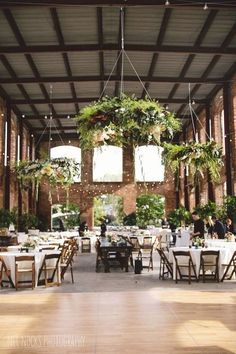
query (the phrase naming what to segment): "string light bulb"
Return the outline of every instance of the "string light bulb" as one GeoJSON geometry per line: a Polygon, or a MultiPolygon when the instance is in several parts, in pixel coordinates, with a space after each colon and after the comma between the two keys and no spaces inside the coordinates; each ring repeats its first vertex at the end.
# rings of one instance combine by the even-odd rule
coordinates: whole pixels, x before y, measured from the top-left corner
{"type": "Polygon", "coordinates": [[[203,9],[204,10],[208,10],[208,5],[209,4],[205,3],[203,9]]]}
{"type": "Polygon", "coordinates": [[[167,0],[165,2],[165,6],[169,6],[170,4],[171,3],[167,0]]]}

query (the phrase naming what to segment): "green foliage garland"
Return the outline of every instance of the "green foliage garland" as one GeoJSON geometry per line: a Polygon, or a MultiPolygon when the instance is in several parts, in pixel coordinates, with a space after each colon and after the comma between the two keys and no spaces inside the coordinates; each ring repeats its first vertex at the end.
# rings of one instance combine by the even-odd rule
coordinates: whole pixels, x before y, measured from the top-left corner
{"type": "Polygon", "coordinates": [[[139,99],[134,96],[131,97],[124,95],[120,97],[110,97],[106,96],[99,100],[83,108],[80,113],[76,118],[80,135],[81,147],[89,149],[106,144],[110,144],[119,146],[130,145],[137,146],[142,144],[154,143],[160,145],[160,137],[172,138],[174,133],[180,130],[180,121],[170,112],[160,105],[157,101],[146,98],[144,99],[139,99]]]}

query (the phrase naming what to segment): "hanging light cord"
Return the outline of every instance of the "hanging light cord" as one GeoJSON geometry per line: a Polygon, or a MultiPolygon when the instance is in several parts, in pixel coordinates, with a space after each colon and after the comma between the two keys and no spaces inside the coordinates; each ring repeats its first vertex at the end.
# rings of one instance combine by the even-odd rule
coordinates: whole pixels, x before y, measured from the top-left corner
{"type": "MultiPolygon", "coordinates": [[[[202,128],[206,136],[210,141],[212,139],[206,130],[198,116],[194,110],[192,106],[191,95],[191,86],[189,82],[188,86],[189,90],[189,96],[188,105],[190,113],[191,119],[193,130],[194,135],[194,139],[197,143],[198,138],[196,132],[196,128],[194,120],[194,116],[195,117],[199,124],[202,128]]],[[[186,110],[185,111],[186,113],[186,110]]]]}
{"type": "Polygon", "coordinates": [[[120,95],[121,97],[123,93],[124,95],[124,61],[125,57],[126,57],[129,63],[140,83],[148,98],[151,99],[151,98],[145,86],[140,77],[131,60],[125,50],[124,26],[124,9],[125,8],[121,7],[120,11],[120,15],[121,35],[121,49],[118,55],[114,64],[100,96],[99,99],[103,96],[108,84],[121,56],[121,67],[120,88],[120,95]]]}
{"type": "Polygon", "coordinates": [[[123,6],[120,10],[121,26],[121,71],[120,88],[120,98],[123,95],[124,91],[124,52],[125,54],[124,47],[124,10],[123,6]]]}
{"type": "Polygon", "coordinates": [[[48,150],[48,154],[50,158],[50,154],[52,135],[52,125],[54,126],[56,133],[59,137],[63,145],[66,145],[64,141],[61,136],[59,131],[55,124],[54,119],[53,121],[52,106],[53,87],[54,86],[50,85],[50,97],[49,108],[49,119],[46,125],[35,146],[36,149],[37,147],[41,141],[47,128],[49,127],[49,131],[48,150]]]}

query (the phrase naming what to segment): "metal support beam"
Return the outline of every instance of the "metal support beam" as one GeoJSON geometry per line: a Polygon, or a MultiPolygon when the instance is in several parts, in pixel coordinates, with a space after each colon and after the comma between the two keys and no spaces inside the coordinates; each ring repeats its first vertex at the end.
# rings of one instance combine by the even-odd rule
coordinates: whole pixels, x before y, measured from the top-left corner
{"type": "MultiPolygon", "coordinates": [[[[209,141],[211,138],[211,114],[210,103],[207,103],[205,107],[205,113],[206,121],[205,119],[206,125],[206,141],[209,141]]],[[[207,175],[208,181],[208,201],[216,202],[215,201],[215,199],[213,185],[210,179],[210,175],[208,171],[208,177],[207,175]]]]}
{"type": "MultiPolygon", "coordinates": [[[[79,44],[49,45],[38,45],[0,46],[0,54],[8,54],[19,53],[23,54],[44,53],[57,53],[76,52],[87,51],[85,52],[115,51],[119,51],[120,45],[111,43],[109,44],[104,44],[102,47],[98,44],[79,44]]],[[[236,49],[232,47],[223,48],[202,46],[201,47],[193,46],[169,45],[159,45],[161,46],[146,44],[126,44],[125,48],[128,53],[128,51],[139,52],[166,53],[193,54],[202,54],[229,55],[231,56],[236,54],[236,49]]]]}
{"type": "MultiPolygon", "coordinates": [[[[18,121],[18,133],[20,138],[19,151],[19,160],[21,161],[23,158],[23,122],[21,117],[18,121]]],[[[18,182],[18,216],[21,216],[22,214],[22,192],[20,182],[18,182]]]]}
{"type": "Polygon", "coordinates": [[[6,209],[10,209],[10,171],[11,151],[11,105],[9,101],[7,101],[6,104],[6,116],[5,121],[7,125],[7,132],[5,129],[5,141],[7,138],[6,150],[5,152],[7,156],[4,156],[6,160],[5,172],[4,191],[4,208],[6,209]]]}
{"type": "MultiPolygon", "coordinates": [[[[186,168],[184,168],[184,204],[186,209],[189,210],[189,195],[188,180],[186,168]]],[[[187,137],[186,132],[187,134],[186,129],[186,127],[183,131],[183,141],[186,142],[187,137]]]]}
{"type": "Polygon", "coordinates": [[[225,136],[225,157],[226,179],[226,187],[227,195],[233,195],[233,189],[232,172],[231,151],[230,132],[230,123],[233,119],[232,115],[231,98],[231,85],[227,83],[223,85],[223,100],[224,114],[225,136]]]}

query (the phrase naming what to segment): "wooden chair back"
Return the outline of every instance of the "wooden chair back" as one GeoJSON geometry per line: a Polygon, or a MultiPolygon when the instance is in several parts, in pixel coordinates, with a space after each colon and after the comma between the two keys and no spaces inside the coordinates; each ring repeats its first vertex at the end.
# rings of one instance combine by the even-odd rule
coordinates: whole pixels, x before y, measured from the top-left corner
{"type": "Polygon", "coordinates": [[[16,256],[15,259],[15,287],[17,291],[19,287],[32,287],[33,290],[35,286],[35,257],[33,256],[23,255],[21,256],[16,256]],[[31,273],[31,280],[19,280],[20,273],[21,274],[25,274],[27,273],[31,273]],[[20,264],[24,262],[30,263],[28,264],[30,265],[26,267],[26,263],[25,263],[23,268],[20,264]]]}

